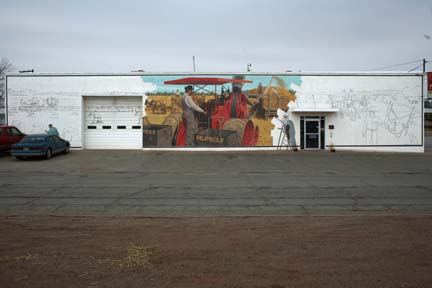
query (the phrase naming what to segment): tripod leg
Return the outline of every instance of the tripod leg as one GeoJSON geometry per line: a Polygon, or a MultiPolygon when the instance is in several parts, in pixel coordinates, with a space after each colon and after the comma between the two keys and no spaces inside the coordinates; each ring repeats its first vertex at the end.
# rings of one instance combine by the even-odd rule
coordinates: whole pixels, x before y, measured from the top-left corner
{"type": "Polygon", "coordinates": [[[283,127],[282,127],[279,135],[277,149],[278,151],[281,147],[281,139],[282,131],[283,127]]]}

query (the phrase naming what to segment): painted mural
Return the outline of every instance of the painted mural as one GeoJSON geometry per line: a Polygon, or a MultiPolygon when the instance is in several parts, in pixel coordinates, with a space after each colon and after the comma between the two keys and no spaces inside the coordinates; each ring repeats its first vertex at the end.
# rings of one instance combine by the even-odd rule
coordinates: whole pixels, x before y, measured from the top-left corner
{"type": "MultiPolygon", "coordinates": [[[[273,146],[274,142],[271,135],[271,130],[275,128],[271,121],[274,117],[278,118],[278,111],[286,111],[290,102],[296,101],[295,91],[288,88],[291,84],[302,85],[300,76],[280,77],[276,76],[212,75],[186,77],[176,76],[143,76],[143,81],[154,84],[156,89],[146,93],[146,116],[143,122],[143,147],[232,147],[273,146]]],[[[294,149],[296,145],[294,127],[291,127],[291,137],[288,129],[281,131],[280,136],[281,145],[292,144],[294,149]],[[291,142],[286,141],[290,138],[291,142]]],[[[281,123],[288,124],[288,114],[281,116],[281,123]]]]}
{"type": "Polygon", "coordinates": [[[368,74],[302,75],[234,74],[138,75],[56,75],[8,76],[7,121],[27,134],[42,133],[51,122],[58,130],[61,137],[71,142],[72,147],[90,147],[88,136],[95,133],[100,134],[100,139],[111,139],[112,149],[164,148],[199,147],[263,147],[312,148],[327,149],[331,147],[372,151],[423,151],[423,113],[422,76],[414,74],[394,75],[368,74]],[[131,97],[135,99],[132,104],[125,101],[131,97]],[[112,100],[106,103],[101,100],[108,97],[112,100]]]}

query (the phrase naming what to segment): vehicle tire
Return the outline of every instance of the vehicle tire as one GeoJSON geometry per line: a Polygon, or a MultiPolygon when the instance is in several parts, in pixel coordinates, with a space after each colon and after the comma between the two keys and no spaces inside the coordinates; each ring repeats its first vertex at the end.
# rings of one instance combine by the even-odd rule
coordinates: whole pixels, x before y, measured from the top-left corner
{"type": "Polygon", "coordinates": [[[228,146],[254,146],[256,142],[255,141],[255,137],[256,131],[253,122],[250,120],[244,119],[232,118],[225,122],[223,126],[222,130],[230,130],[236,132],[227,137],[226,142],[228,146]]]}
{"type": "Polygon", "coordinates": [[[167,116],[164,120],[162,124],[163,125],[167,125],[171,127],[173,132],[177,130],[179,127],[181,123],[183,118],[182,113],[176,112],[177,113],[172,113],[167,116]]]}
{"type": "Polygon", "coordinates": [[[51,148],[49,148],[46,153],[45,157],[46,159],[50,159],[52,156],[52,152],[51,148]]]}
{"type": "Polygon", "coordinates": [[[23,160],[23,156],[16,156],[16,159],[19,160],[23,160]]]}
{"type": "Polygon", "coordinates": [[[171,140],[174,144],[175,142],[175,138],[177,134],[177,133],[180,128],[182,121],[183,118],[182,113],[176,112],[177,113],[172,113],[167,116],[164,120],[162,124],[163,125],[167,125],[171,127],[171,140]]]}
{"type": "Polygon", "coordinates": [[[68,154],[70,149],[68,145],[66,145],[64,152],[64,154],[68,154]]]}

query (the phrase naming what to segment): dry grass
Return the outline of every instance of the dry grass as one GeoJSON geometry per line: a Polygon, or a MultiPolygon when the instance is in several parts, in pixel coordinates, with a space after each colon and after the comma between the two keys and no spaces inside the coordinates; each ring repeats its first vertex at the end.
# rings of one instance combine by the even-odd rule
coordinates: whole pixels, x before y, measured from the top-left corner
{"type": "Polygon", "coordinates": [[[28,261],[33,260],[38,257],[36,256],[38,255],[34,255],[29,253],[25,255],[15,256],[4,256],[0,258],[0,263],[3,262],[12,262],[10,261],[17,262],[24,262],[28,261]]]}
{"type": "Polygon", "coordinates": [[[136,245],[132,245],[128,247],[127,248],[127,255],[123,261],[123,265],[128,268],[132,268],[147,267],[152,265],[150,262],[150,257],[154,252],[154,247],[149,247],[136,245]]]}
{"type": "MultiPolygon", "coordinates": [[[[86,262],[86,264],[93,266],[93,265],[103,267],[109,267],[115,271],[123,271],[129,269],[140,269],[152,267],[151,257],[155,255],[155,247],[144,246],[135,244],[119,250],[121,256],[114,258],[109,257],[107,258],[97,258],[91,255],[86,262]]],[[[2,256],[0,259],[0,264],[8,265],[8,263],[22,263],[27,262],[33,264],[40,264],[45,265],[50,262],[56,262],[57,260],[47,256],[39,257],[39,255],[28,253],[24,255],[14,256],[2,256]],[[47,260],[44,262],[37,263],[33,261],[37,259],[47,260]]],[[[89,271],[85,273],[81,274],[77,277],[84,277],[89,275],[89,271]]],[[[15,279],[17,281],[27,279],[26,277],[15,279]]],[[[69,262],[62,258],[64,263],[62,265],[69,262]]],[[[76,258],[78,256],[74,254],[72,258],[76,258]]],[[[53,258],[57,258],[56,254],[53,258]]],[[[60,255],[64,257],[68,255],[60,255]]],[[[72,261],[75,259],[67,259],[72,261]]]]}
{"type": "Polygon", "coordinates": [[[149,267],[152,265],[150,261],[150,257],[154,254],[155,247],[142,246],[138,245],[131,245],[126,248],[126,256],[120,259],[102,258],[104,259],[96,259],[93,257],[91,257],[93,261],[89,261],[89,263],[95,263],[99,265],[105,265],[116,266],[121,269],[126,268],[144,268],[149,267]]]}

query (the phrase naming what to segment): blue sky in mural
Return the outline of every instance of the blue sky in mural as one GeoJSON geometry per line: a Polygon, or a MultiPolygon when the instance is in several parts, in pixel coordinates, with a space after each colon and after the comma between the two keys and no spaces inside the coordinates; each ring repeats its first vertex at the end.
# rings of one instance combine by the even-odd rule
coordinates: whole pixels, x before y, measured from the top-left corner
{"type": "MultiPolygon", "coordinates": [[[[158,93],[169,92],[173,93],[177,90],[184,92],[185,85],[165,85],[164,81],[174,80],[194,76],[188,75],[176,75],[172,76],[142,76],[143,81],[147,83],[151,83],[157,86],[157,89],[151,93],[158,93]]],[[[270,82],[273,76],[269,75],[262,76],[256,75],[245,75],[245,79],[253,81],[253,83],[248,83],[243,86],[243,90],[247,90],[255,88],[261,83],[263,86],[267,86],[270,82]]],[[[285,82],[287,88],[290,88],[291,84],[293,83],[299,86],[301,85],[301,76],[277,76],[285,82]]],[[[196,77],[204,77],[227,78],[232,78],[232,75],[200,75],[196,77]]],[[[231,85],[226,83],[225,87],[231,89],[231,85]]],[[[214,91],[214,86],[209,86],[209,90],[214,91]]],[[[220,92],[221,86],[218,86],[218,92],[220,92]]],[[[273,87],[275,84],[273,81],[273,87]]]]}

